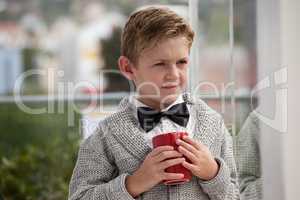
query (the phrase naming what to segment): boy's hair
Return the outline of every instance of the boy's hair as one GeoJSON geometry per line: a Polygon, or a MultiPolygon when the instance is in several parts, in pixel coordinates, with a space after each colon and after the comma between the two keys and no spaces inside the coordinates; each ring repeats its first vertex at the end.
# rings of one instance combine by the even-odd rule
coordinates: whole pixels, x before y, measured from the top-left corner
{"type": "Polygon", "coordinates": [[[191,27],[185,19],[173,11],[166,7],[149,7],[137,11],[131,14],[123,30],[121,41],[121,54],[127,57],[131,62],[136,63],[140,54],[143,50],[147,48],[152,47],[162,40],[168,38],[173,38],[178,36],[182,36],[186,38],[190,49],[193,41],[194,36],[194,32],[191,27]]]}

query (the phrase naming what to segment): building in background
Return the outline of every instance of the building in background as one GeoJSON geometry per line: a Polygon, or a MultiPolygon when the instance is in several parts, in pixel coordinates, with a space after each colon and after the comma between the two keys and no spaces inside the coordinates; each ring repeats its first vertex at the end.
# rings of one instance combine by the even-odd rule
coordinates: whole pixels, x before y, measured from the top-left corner
{"type": "Polygon", "coordinates": [[[23,69],[22,54],[21,49],[22,37],[22,33],[20,28],[17,23],[11,22],[0,22],[0,95],[8,94],[12,93],[14,88],[14,84],[18,76],[22,73],[23,69]]]}

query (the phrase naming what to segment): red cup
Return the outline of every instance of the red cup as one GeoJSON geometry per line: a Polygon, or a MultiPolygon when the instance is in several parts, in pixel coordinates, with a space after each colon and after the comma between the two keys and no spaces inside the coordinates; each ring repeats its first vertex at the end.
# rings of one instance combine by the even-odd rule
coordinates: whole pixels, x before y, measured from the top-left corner
{"type": "MultiPolygon", "coordinates": [[[[176,144],[176,140],[178,139],[182,139],[183,136],[188,135],[186,132],[172,132],[168,133],[155,136],[152,140],[153,146],[155,148],[161,146],[172,146],[174,147],[174,151],[178,149],[178,145],[176,144]]],[[[181,179],[164,180],[163,183],[166,185],[170,185],[181,184],[190,181],[192,176],[191,172],[187,169],[181,164],[177,164],[177,165],[172,166],[165,169],[165,172],[170,173],[180,173],[184,174],[184,177],[181,179]]],[[[186,160],[187,161],[188,161],[187,157],[186,160]]]]}

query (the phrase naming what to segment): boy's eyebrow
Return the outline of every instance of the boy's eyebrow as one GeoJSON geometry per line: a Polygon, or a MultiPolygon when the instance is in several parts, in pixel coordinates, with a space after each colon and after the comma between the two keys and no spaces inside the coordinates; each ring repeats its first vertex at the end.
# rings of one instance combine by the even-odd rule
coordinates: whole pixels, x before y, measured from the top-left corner
{"type": "MultiPolygon", "coordinates": [[[[168,61],[170,60],[167,59],[158,59],[154,60],[154,62],[163,61],[163,62],[168,61]]],[[[178,60],[190,59],[188,58],[190,57],[185,57],[177,59],[178,60]]]]}

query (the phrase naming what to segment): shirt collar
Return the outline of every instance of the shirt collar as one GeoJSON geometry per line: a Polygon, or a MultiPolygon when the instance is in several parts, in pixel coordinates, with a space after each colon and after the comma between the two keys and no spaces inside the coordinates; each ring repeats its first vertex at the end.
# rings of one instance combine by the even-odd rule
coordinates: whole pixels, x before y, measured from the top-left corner
{"type": "MultiPolygon", "coordinates": [[[[134,95],[132,95],[129,97],[129,101],[133,106],[134,114],[137,119],[137,108],[142,107],[151,107],[143,103],[135,97],[138,97],[134,95]]],[[[174,102],[167,107],[161,110],[161,112],[163,112],[167,110],[173,106],[180,103],[183,103],[184,101],[182,94],[180,94],[174,102]]]]}
{"type": "MultiPolygon", "coordinates": [[[[133,96],[130,98],[130,102],[137,108],[140,107],[151,107],[147,105],[142,102],[135,97],[137,96],[133,96]]],[[[180,94],[174,102],[167,107],[161,110],[163,112],[167,110],[173,106],[177,104],[185,102],[184,101],[182,95],[180,94]]]]}

